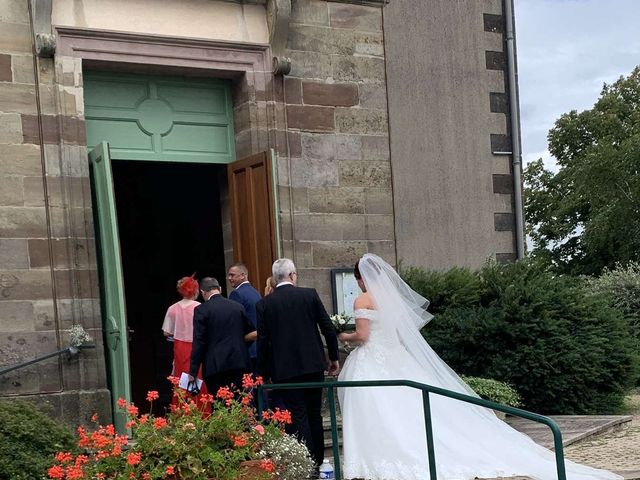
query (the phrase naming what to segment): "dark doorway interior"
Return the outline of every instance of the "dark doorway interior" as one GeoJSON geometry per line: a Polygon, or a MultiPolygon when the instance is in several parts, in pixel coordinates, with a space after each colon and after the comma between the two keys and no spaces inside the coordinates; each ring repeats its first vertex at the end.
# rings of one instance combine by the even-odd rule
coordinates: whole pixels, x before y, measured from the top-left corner
{"type": "Polygon", "coordinates": [[[161,331],[166,309],[181,298],[175,289],[178,278],[195,273],[198,279],[213,275],[224,285],[225,270],[219,185],[226,172],[226,165],[190,164],[114,160],[112,164],[123,268],[129,341],[132,399],[136,405],[146,408],[146,393],[150,390],[158,390],[162,396],[154,409],[159,414],[170,402],[170,385],[166,379],[172,368],[172,344],[165,339],[161,331]]]}

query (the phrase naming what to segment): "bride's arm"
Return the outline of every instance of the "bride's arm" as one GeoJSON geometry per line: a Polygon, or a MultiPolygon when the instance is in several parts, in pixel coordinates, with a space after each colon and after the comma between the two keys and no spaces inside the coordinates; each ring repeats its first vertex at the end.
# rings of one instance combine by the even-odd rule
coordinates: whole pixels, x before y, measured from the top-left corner
{"type": "MultiPolygon", "coordinates": [[[[363,343],[367,341],[369,336],[369,320],[366,318],[355,318],[356,330],[350,333],[344,332],[339,335],[340,341],[345,342],[363,343]]],[[[371,301],[366,293],[359,295],[354,302],[354,310],[371,308],[371,301]]]]}
{"type": "Polygon", "coordinates": [[[369,336],[369,320],[365,318],[356,318],[355,322],[356,324],[356,330],[352,332],[347,333],[347,332],[340,333],[338,337],[342,342],[361,343],[366,342],[369,336]]]}

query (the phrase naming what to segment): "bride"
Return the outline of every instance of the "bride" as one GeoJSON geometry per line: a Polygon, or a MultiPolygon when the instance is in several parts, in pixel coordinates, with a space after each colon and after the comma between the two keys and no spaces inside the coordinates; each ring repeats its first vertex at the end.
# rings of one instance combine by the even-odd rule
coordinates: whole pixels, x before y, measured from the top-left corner
{"type": "MultiPolygon", "coordinates": [[[[406,379],[474,396],[478,396],[437,355],[420,334],[420,330],[433,316],[426,311],[428,301],[412,290],[389,265],[376,255],[365,254],[355,267],[355,276],[363,293],[355,300],[356,332],[339,334],[340,341],[360,344],[349,356],[339,377],[340,381],[406,379]]],[[[429,470],[421,391],[407,387],[353,387],[338,390],[343,419],[344,477],[373,480],[428,480],[429,470]]],[[[521,475],[541,480],[551,480],[557,478],[554,454],[498,419],[491,410],[438,395],[431,394],[431,407],[437,477],[442,480],[466,480],[478,477],[490,478],[521,475]]],[[[612,473],[566,461],[568,480],[610,480],[623,478],[612,473]]]]}

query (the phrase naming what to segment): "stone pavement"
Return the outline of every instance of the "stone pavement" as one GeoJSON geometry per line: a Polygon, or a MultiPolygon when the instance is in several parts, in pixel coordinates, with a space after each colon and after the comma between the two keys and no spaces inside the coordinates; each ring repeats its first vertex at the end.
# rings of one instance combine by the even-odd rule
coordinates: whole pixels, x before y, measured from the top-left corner
{"type": "Polygon", "coordinates": [[[613,471],[622,475],[627,479],[640,479],[640,393],[637,393],[630,398],[630,408],[633,414],[633,420],[621,429],[617,430],[573,444],[565,449],[565,455],[568,459],[588,465],[613,471]]]}

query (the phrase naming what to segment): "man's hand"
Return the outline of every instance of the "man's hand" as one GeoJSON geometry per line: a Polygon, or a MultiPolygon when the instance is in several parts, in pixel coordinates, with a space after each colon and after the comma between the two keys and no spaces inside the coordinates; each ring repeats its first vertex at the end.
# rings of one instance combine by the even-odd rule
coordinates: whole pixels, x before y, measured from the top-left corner
{"type": "Polygon", "coordinates": [[[338,373],[339,369],[339,362],[340,361],[336,360],[334,361],[330,361],[327,367],[327,370],[329,375],[335,375],[338,373]]]}
{"type": "Polygon", "coordinates": [[[188,382],[195,382],[195,378],[191,375],[189,375],[188,378],[188,382]]]}

